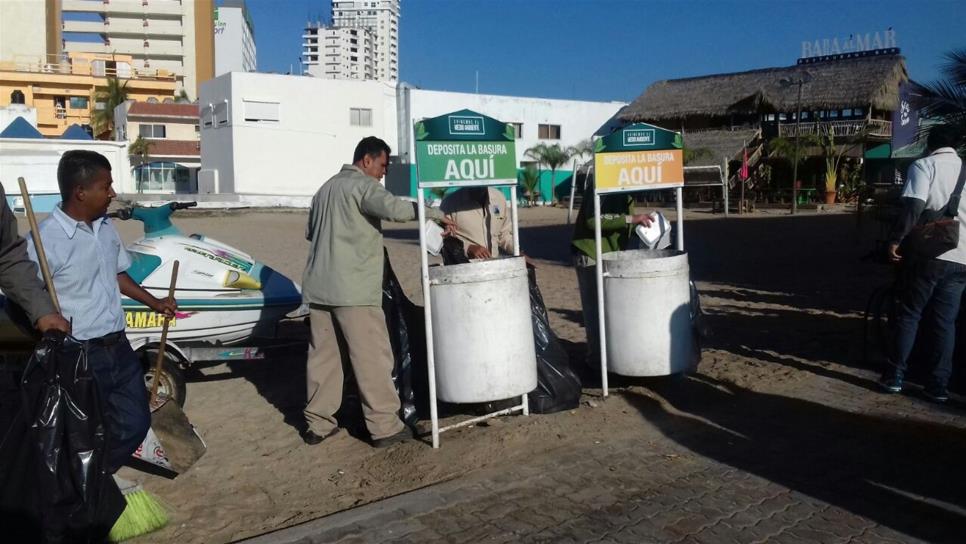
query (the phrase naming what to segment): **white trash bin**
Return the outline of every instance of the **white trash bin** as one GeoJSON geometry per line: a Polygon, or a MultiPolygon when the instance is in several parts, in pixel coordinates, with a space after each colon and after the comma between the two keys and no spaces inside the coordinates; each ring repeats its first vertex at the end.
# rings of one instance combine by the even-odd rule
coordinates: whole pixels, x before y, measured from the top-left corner
{"type": "Polygon", "coordinates": [[[456,265],[431,267],[429,271],[432,307],[437,395],[440,400],[453,403],[476,403],[500,400],[522,395],[536,388],[537,382],[536,356],[532,328],[527,272],[524,257],[509,257],[456,265]]]}
{"type": "Polygon", "coordinates": [[[664,376],[686,371],[690,366],[695,350],[690,310],[689,264],[686,252],[674,250],[633,250],[603,254],[604,286],[604,302],[606,321],[608,371],[620,375],[637,377],[664,376]]]}

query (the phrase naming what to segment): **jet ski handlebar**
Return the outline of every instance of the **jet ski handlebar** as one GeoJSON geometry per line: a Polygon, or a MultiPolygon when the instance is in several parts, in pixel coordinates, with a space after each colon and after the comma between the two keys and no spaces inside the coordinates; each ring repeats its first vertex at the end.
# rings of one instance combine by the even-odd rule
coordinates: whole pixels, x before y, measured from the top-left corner
{"type": "Polygon", "coordinates": [[[155,236],[175,234],[180,233],[170,220],[170,216],[173,212],[180,209],[185,209],[197,206],[196,200],[189,202],[172,202],[165,205],[154,207],[143,207],[137,206],[120,208],[107,216],[122,220],[135,219],[144,223],[145,236],[155,236]]]}

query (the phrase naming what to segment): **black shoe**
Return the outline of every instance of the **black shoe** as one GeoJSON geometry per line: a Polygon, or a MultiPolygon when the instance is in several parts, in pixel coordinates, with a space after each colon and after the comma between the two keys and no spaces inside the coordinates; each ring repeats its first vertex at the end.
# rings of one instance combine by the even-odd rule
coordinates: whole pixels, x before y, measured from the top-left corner
{"type": "Polygon", "coordinates": [[[310,430],[307,430],[301,433],[301,437],[306,444],[311,445],[317,445],[325,440],[334,436],[340,432],[340,428],[337,427],[324,435],[319,435],[310,430]]]}
{"type": "Polygon", "coordinates": [[[903,373],[897,370],[887,370],[882,375],[878,383],[879,385],[885,392],[893,394],[900,393],[903,389],[903,373]]]}
{"type": "Polygon", "coordinates": [[[926,398],[931,401],[937,403],[946,403],[949,399],[948,393],[945,386],[936,384],[932,384],[924,388],[923,393],[926,398]]]}
{"type": "Polygon", "coordinates": [[[411,439],[413,436],[411,431],[407,426],[402,431],[390,436],[378,439],[373,439],[371,442],[372,447],[377,448],[383,448],[411,439]]]}

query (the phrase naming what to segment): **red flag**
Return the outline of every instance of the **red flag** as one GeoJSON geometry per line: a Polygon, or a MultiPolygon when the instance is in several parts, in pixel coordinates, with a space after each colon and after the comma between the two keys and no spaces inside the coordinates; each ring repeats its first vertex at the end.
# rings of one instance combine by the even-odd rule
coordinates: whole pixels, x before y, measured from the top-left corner
{"type": "Polygon", "coordinates": [[[747,148],[744,149],[742,165],[739,174],[740,179],[743,181],[747,180],[749,177],[749,169],[747,148]]]}

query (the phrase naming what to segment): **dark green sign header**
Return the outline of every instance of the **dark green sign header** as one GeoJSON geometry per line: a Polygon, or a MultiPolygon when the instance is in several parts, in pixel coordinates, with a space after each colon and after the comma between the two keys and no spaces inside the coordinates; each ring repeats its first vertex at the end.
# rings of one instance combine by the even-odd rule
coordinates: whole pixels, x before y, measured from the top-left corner
{"type": "Polygon", "coordinates": [[[642,123],[637,123],[622,128],[604,137],[597,140],[594,153],[609,152],[683,149],[683,141],[680,133],[661,128],[653,125],[642,123]]]}
{"type": "Polygon", "coordinates": [[[462,110],[437,117],[421,120],[415,124],[415,140],[420,141],[515,141],[514,126],[470,110],[462,110]]]}

